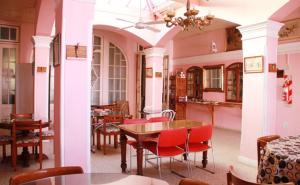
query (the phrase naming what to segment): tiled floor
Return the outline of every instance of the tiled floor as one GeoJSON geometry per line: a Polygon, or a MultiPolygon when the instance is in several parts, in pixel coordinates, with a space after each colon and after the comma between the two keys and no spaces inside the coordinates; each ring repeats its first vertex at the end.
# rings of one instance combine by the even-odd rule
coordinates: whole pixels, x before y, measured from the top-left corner
{"type": "MultiPolygon", "coordinates": [[[[255,181],[257,171],[256,168],[244,165],[238,162],[240,139],[240,133],[238,132],[221,129],[214,129],[213,143],[216,168],[215,170],[216,174],[212,174],[197,168],[193,168],[193,172],[192,177],[207,182],[211,185],[226,185],[226,174],[229,165],[233,165],[239,173],[239,175],[248,180],[255,181]]],[[[112,147],[108,147],[107,154],[103,155],[101,151],[97,150],[95,154],[91,154],[92,166],[92,173],[121,173],[120,162],[120,149],[115,149],[112,147]]],[[[31,165],[30,168],[25,168],[19,167],[17,172],[13,172],[9,162],[0,165],[0,185],[7,185],[9,177],[17,173],[30,170],[38,169],[39,166],[37,162],[31,161],[31,165]]],[[[169,172],[169,159],[164,159],[163,162],[162,175],[162,179],[167,181],[170,185],[177,184],[180,179],[181,178],[169,172]]],[[[52,167],[54,158],[52,147],[53,142],[46,142],[44,149],[45,153],[49,156],[49,159],[44,161],[43,166],[45,167],[52,167]]],[[[159,178],[158,171],[149,164],[144,171],[144,175],[147,176],[159,178]]],[[[186,165],[183,163],[175,161],[175,162],[171,167],[182,174],[187,174],[186,165]]],[[[208,155],[209,160],[208,169],[213,169],[211,158],[212,154],[209,150],[208,155]]],[[[131,173],[135,175],[136,162],[134,157],[133,162],[133,168],[131,173]]],[[[203,155],[198,154],[196,159],[201,159],[203,155]]]]}

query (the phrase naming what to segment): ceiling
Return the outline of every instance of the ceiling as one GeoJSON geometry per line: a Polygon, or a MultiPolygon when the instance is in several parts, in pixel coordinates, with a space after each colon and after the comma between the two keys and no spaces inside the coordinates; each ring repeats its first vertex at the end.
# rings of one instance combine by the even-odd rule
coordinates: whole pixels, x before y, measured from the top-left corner
{"type": "Polygon", "coordinates": [[[17,22],[34,22],[35,17],[35,13],[36,1],[38,0],[1,0],[0,3],[0,20],[10,21],[17,22]]]}

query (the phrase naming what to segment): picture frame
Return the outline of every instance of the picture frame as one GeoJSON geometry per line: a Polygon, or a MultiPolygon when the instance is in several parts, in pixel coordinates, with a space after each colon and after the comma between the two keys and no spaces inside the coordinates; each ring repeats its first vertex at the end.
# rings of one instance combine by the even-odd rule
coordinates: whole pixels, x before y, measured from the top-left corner
{"type": "Polygon", "coordinates": [[[295,18],[297,19],[293,19],[282,22],[284,24],[279,31],[278,36],[279,34],[279,41],[285,41],[299,39],[300,37],[300,18],[295,18]]]}
{"type": "Polygon", "coordinates": [[[232,28],[226,28],[226,51],[228,51],[241,50],[242,48],[242,39],[241,41],[242,36],[239,30],[234,27],[230,27],[232,28]]]}
{"type": "Polygon", "coordinates": [[[153,68],[146,68],[146,78],[152,78],[153,76],[153,68]]]}
{"type": "Polygon", "coordinates": [[[59,66],[61,62],[60,63],[61,57],[61,34],[59,34],[61,33],[57,34],[54,38],[52,42],[53,52],[53,66],[55,67],[59,66]]]}
{"type": "Polygon", "coordinates": [[[247,73],[263,73],[264,71],[264,60],[263,56],[253,56],[251,57],[245,57],[244,60],[244,72],[247,73]]]}

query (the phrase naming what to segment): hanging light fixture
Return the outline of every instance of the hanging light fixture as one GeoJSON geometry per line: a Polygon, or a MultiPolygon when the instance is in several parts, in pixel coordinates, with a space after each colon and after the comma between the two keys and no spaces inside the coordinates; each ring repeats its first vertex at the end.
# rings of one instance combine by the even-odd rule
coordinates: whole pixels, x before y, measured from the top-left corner
{"type": "Polygon", "coordinates": [[[187,0],[186,8],[186,12],[184,14],[185,18],[179,17],[175,17],[175,11],[168,11],[164,20],[166,22],[166,26],[168,27],[177,26],[181,26],[184,31],[188,31],[191,28],[197,28],[202,31],[203,27],[210,25],[214,17],[214,16],[209,14],[203,17],[197,17],[199,10],[194,9],[190,9],[190,0],[187,0]]]}

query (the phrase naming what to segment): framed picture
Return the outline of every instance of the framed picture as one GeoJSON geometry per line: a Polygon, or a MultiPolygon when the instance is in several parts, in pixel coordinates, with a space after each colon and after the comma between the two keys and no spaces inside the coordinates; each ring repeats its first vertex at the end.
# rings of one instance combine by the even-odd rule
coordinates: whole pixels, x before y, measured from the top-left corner
{"type": "Polygon", "coordinates": [[[60,65],[60,61],[61,55],[60,57],[61,53],[60,54],[61,50],[61,35],[59,34],[57,34],[54,38],[52,42],[53,50],[53,66],[56,67],[60,65]]]}
{"type": "Polygon", "coordinates": [[[284,24],[284,26],[280,29],[279,34],[279,41],[283,41],[290,40],[299,39],[300,37],[300,18],[296,18],[298,19],[294,19],[283,22],[284,24]]]}
{"type": "Polygon", "coordinates": [[[247,73],[263,73],[264,69],[264,65],[263,56],[254,56],[252,57],[248,57],[244,58],[244,72],[247,73]]]}
{"type": "Polygon", "coordinates": [[[226,31],[226,38],[227,36],[226,45],[226,51],[228,51],[241,50],[242,48],[242,39],[241,41],[242,36],[239,30],[234,27],[230,27],[232,28],[227,28],[226,31]]]}
{"type": "Polygon", "coordinates": [[[153,68],[146,68],[146,78],[152,78],[153,76],[153,68]]]}

